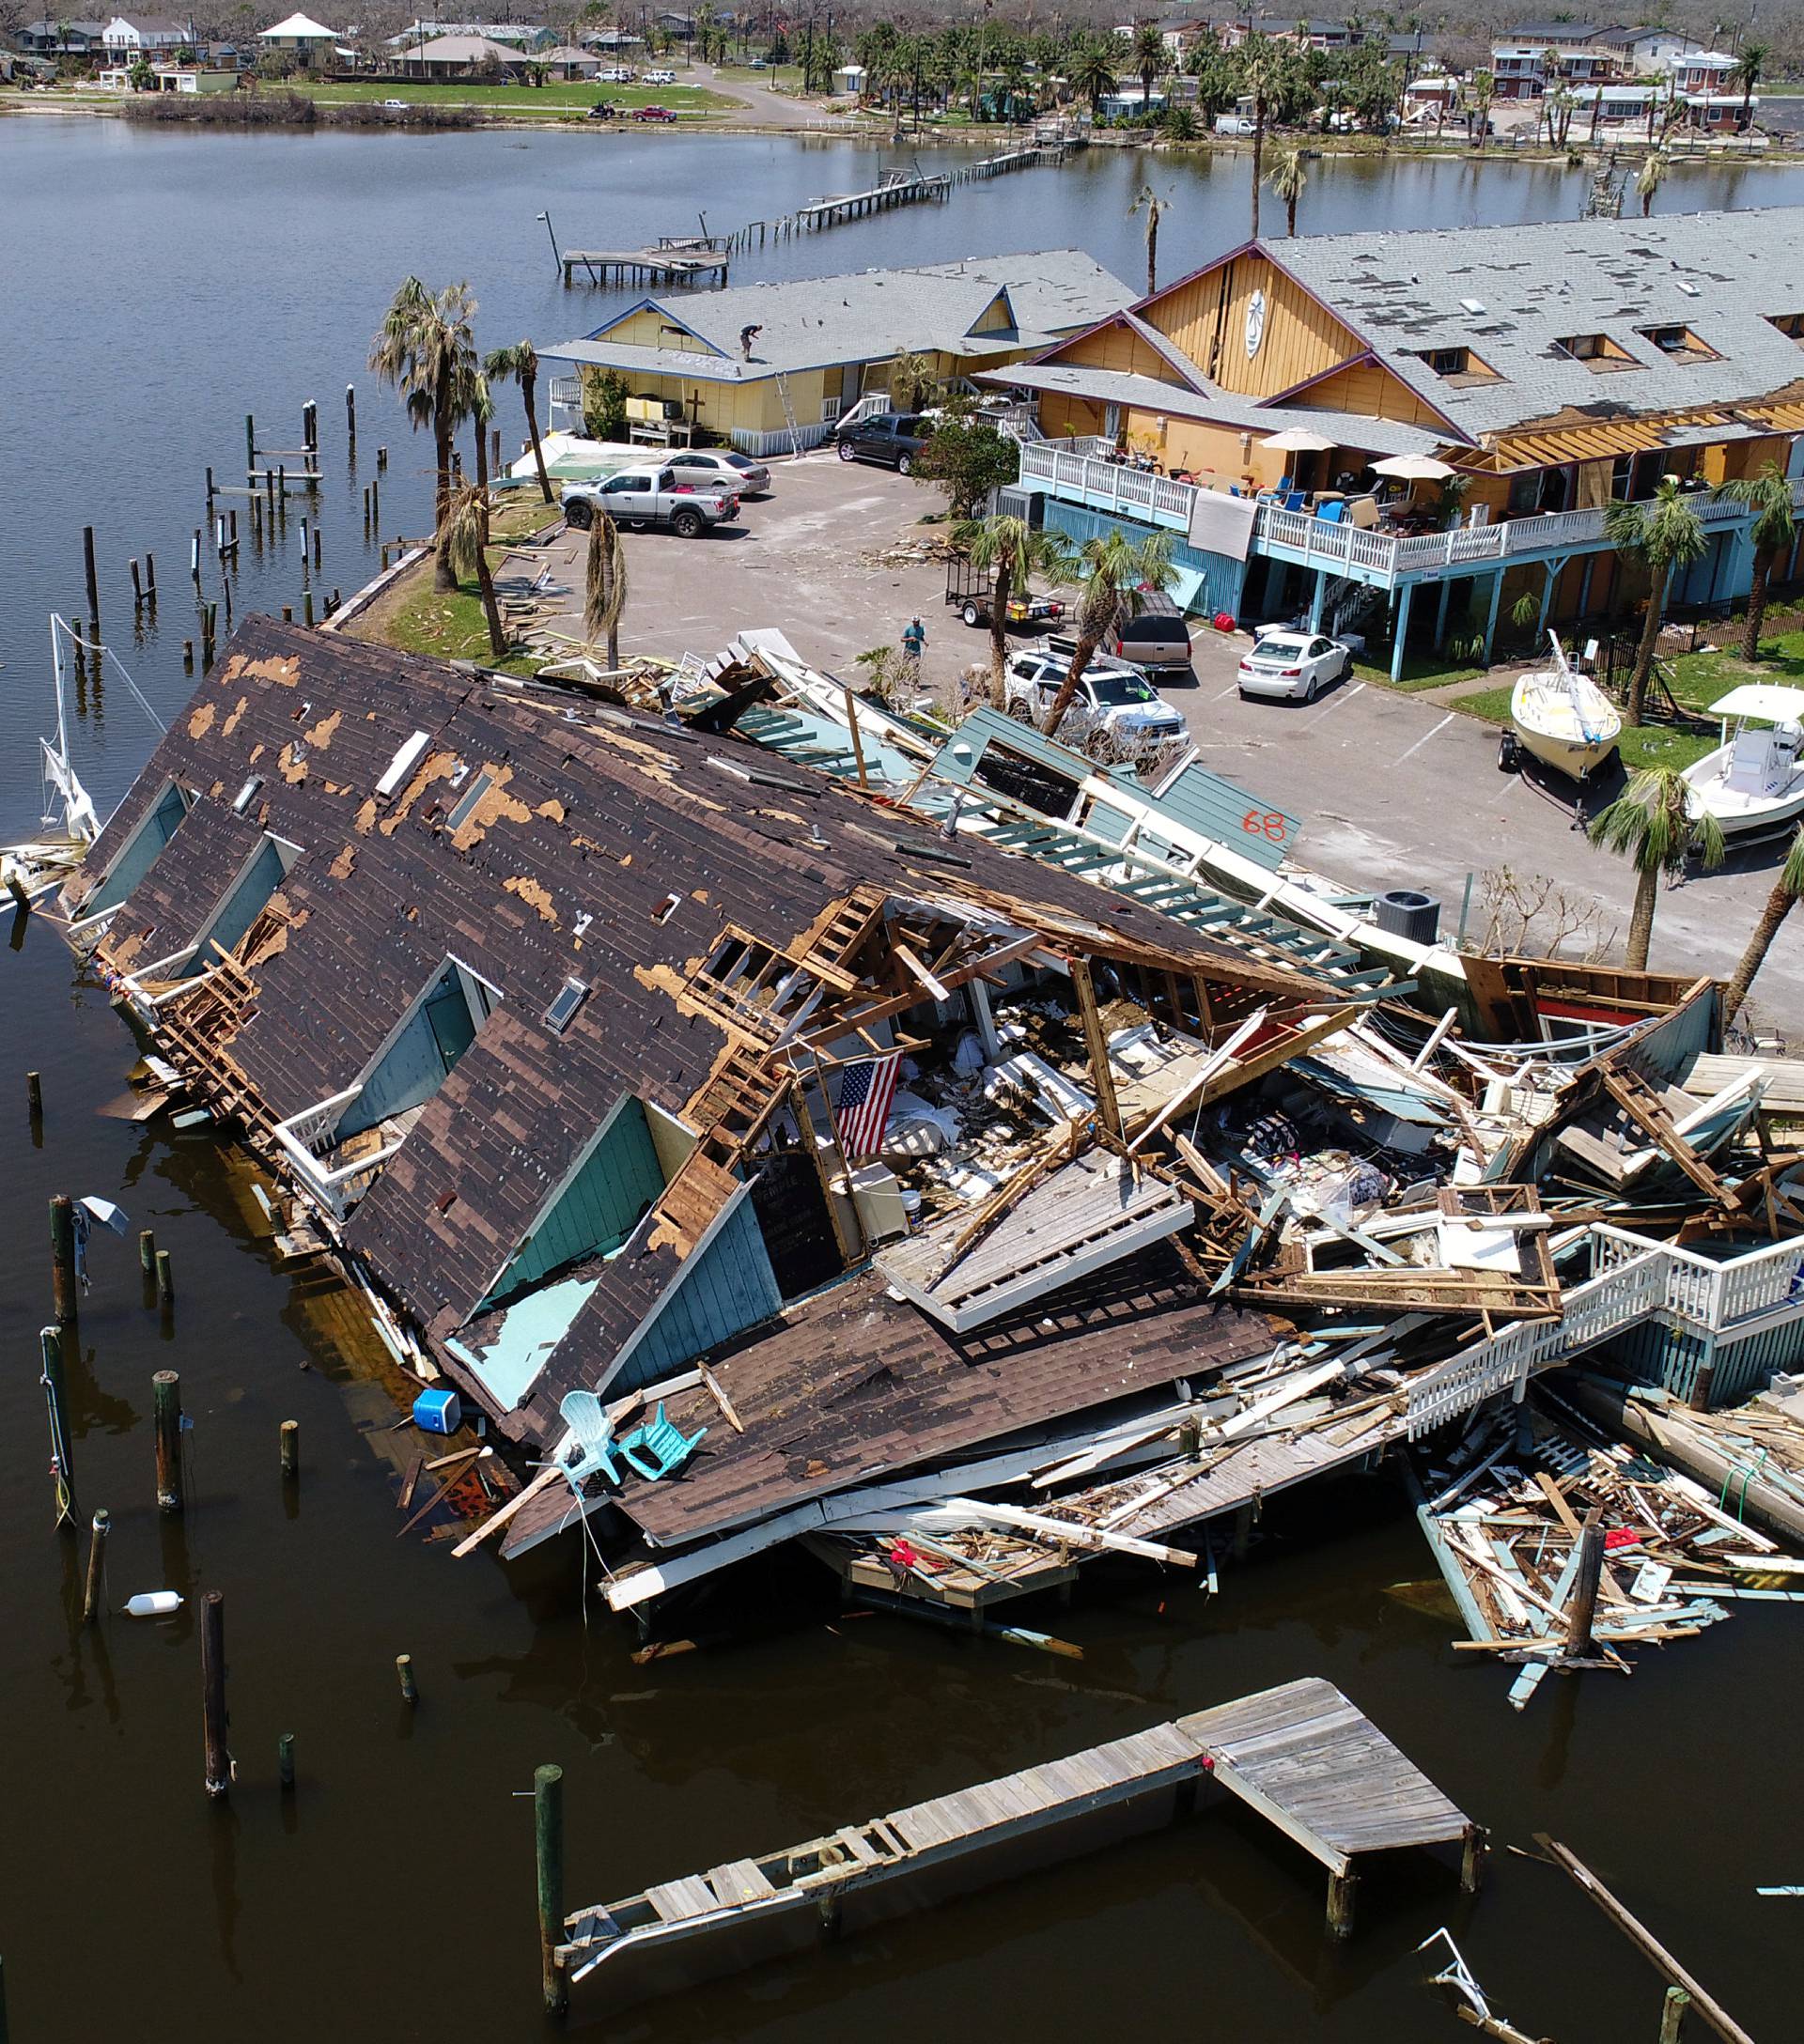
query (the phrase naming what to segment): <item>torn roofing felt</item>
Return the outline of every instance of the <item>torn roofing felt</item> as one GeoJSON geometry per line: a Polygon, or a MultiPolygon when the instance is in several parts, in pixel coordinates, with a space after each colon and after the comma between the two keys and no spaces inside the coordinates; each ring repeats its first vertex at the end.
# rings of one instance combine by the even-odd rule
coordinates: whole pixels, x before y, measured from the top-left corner
{"type": "MultiPolygon", "coordinates": [[[[1148,963],[1264,1000],[1319,1002],[1326,987],[1307,973],[1267,965],[1079,878],[966,836],[951,844],[926,826],[801,766],[776,773],[756,748],[301,627],[255,617],[242,624],[163,742],[67,892],[75,909],[174,781],[200,801],[114,917],[99,955],[105,964],[155,916],[134,956],[147,963],[172,954],[202,930],[253,831],[299,848],[272,903],[283,923],[257,962],[254,996],[215,1045],[272,1122],[296,1116],[363,1079],[449,959],[488,983],[497,1001],[345,1225],[344,1239],[438,1343],[469,1321],[623,1096],[681,1119],[694,1110],[730,1047],[726,1030],[676,994],[731,926],[778,947],[799,944],[862,884],[1041,935],[1051,950],[1148,963]],[[561,1035],[544,1018],[569,979],[587,991],[561,1035]]],[[[519,1427],[538,1436],[553,1427],[557,1388],[594,1381],[668,1285],[694,1238],[642,1225],[604,1270],[519,1427]]]]}

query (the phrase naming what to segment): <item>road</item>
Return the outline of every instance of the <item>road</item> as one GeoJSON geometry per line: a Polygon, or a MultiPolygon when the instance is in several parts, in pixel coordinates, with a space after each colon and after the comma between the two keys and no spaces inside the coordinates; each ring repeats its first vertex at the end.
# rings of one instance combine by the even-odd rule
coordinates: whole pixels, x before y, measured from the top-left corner
{"type": "MultiPolygon", "coordinates": [[[[1353,680],[1306,706],[1238,699],[1234,670],[1247,640],[1196,625],[1195,683],[1165,690],[1186,717],[1206,765],[1303,820],[1300,858],[1318,872],[1360,889],[1421,888],[1442,902],[1444,933],[1454,933],[1469,874],[1474,876],[1468,937],[1486,935],[1485,875],[1509,871],[1531,897],[1550,885],[1572,916],[1589,917],[1588,928],[1565,951],[1620,957],[1634,886],[1624,861],[1594,849],[1529,778],[1499,773],[1497,730],[1449,707],[1353,680]]],[[[819,453],[774,463],[774,498],[746,505],[739,530],[687,543],[660,533],[628,535],[632,594],[625,644],[669,656],[715,653],[741,627],[776,625],[811,661],[855,679],[858,652],[896,642],[910,616],[920,614],[928,633],[925,678],[948,687],[970,663],[987,658],[988,635],[968,631],[943,608],[944,568],[933,563],[876,564],[874,554],[926,534],[915,522],[940,501],[928,487],[819,453]]],[[[1734,859],[1724,869],[1661,890],[1651,964],[1656,971],[1729,973],[1770,888],[1778,855],[1771,849],[1734,859]]],[[[1804,1036],[1804,910],[1774,948],[1756,989],[1756,1007],[1789,1037],[1804,1036]]],[[[1541,914],[1524,948],[1540,950],[1554,933],[1555,913],[1541,914]]],[[[581,587],[574,549],[566,586],[581,587]]]]}

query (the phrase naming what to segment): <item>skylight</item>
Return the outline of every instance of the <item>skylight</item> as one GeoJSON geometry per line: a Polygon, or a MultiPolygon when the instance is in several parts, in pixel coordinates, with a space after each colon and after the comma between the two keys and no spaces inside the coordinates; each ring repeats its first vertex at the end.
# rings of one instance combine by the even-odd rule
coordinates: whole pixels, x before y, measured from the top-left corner
{"type": "Polygon", "coordinates": [[[477,775],[449,813],[446,821],[446,829],[455,833],[466,821],[493,783],[494,775],[486,769],[477,775]]]}
{"type": "Polygon", "coordinates": [[[555,1035],[562,1035],[587,997],[589,989],[583,982],[574,978],[566,980],[545,1013],[543,1017],[546,1027],[555,1035]]]}

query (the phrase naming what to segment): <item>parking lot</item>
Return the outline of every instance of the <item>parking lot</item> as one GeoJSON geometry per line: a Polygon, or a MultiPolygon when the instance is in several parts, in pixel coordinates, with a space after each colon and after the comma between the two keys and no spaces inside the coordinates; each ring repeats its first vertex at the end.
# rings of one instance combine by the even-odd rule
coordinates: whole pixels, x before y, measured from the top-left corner
{"type": "MultiPolygon", "coordinates": [[[[1624,862],[1593,849],[1561,808],[1526,778],[1498,772],[1496,729],[1437,703],[1353,678],[1309,705],[1239,700],[1234,671],[1247,641],[1193,620],[1194,681],[1166,688],[1211,767],[1303,819],[1302,859],[1323,873],[1360,888],[1417,887],[1439,898],[1451,935],[1470,873],[1477,880],[1468,935],[1484,936],[1483,874],[1508,866],[1532,887],[1543,877],[1599,908],[1618,956],[1634,882],[1624,862]]],[[[929,682],[949,681],[988,653],[988,633],[967,629],[943,605],[945,568],[934,561],[883,565],[873,556],[943,531],[915,522],[941,503],[938,492],[870,465],[844,465],[819,453],[773,463],[774,496],[746,503],[739,529],[689,542],[658,532],[627,536],[632,595],[621,641],[625,649],[710,656],[744,627],[779,627],[807,659],[853,680],[859,652],[896,642],[910,615],[922,616],[929,638],[923,668],[929,682]]],[[[1778,855],[1771,849],[1733,858],[1728,867],[1662,892],[1651,963],[1656,970],[1729,972],[1770,888],[1778,855]]],[[[1794,1030],[1804,1013],[1804,944],[1794,928],[1775,947],[1756,989],[1760,1009],[1794,1030]]],[[[572,543],[563,583],[581,590],[581,554],[572,543]]]]}

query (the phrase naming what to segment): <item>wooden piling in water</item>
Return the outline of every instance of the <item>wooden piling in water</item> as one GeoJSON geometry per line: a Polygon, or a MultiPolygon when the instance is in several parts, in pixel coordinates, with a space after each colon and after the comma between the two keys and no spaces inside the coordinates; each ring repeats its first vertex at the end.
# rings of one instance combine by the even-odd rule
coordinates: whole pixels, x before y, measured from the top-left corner
{"type": "Polygon", "coordinates": [[[318,410],[316,402],[310,400],[303,405],[303,446],[310,454],[318,453],[318,410]]]}
{"type": "Polygon", "coordinates": [[[418,1700],[418,1690],[410,1654],[402,1653],[396,1656],[395,1665],[402,1700],[410,1705],[416,1705],[418,1700]]]}
{"type": "Polygon", "coordinates": [[[350,447],[354,451],[356,437],[355,385],[347,384],[345,395],[348,440],[350,447]]]}
{"type": "Polygon", "coordinates": [[[157,599],[156,580],[154,555],[148,550],[145,556],[146,582],[146,600],[154,609],[157,599]]]}
{"type": "Polygon", "coordinates": [[[1331,1935],[1340,1939],[1349,1938],[1354,1930],[1359,1877],[1352,1873],[1331,1873],[1329,1879],[1327,1908],[1327,1925],[1331,1935]]]}
{"type": "Polygon", "coordinates": [[[534,1783],[537,1888],[543,2003],[548,2013],[561,2013],[568,2005],[568,1980],[556,1956],[565,1933],[564,1841],[562,1768],[546,1764],[536,1770],[534,1783]]]}
{"type": "Polygon", "coordinates": [[[246,413],[245,418],[247,480],[254,483],[257,465],[257,447],[255,430],[254,414],[246,413]]]}
{"type": "Polygon", "coordinates": [[[1602,1508],[1594,1508],[1586,1516],[1582,1527],[1577,1569],[1568,1612],[1565,1650],[1569,1657],[1587,1657],[1595,1652],[1593,1629],[1605,1550],[1605,1535],[1602,1508]]]}
{"type": "Polygon", "coordinates": [[[197,589],[201,581],[200,562],[201,556],[202,530],[196,527],[193,532],[191,545],[191,576],[197,589]]]}
{"type": "Polygon", "coordinates": [[[103,1508],[93,1513],[91,1524],[91,1540],[86,1573],[82,1621],[85,1626],[94,1623],[100,1610],[105,1545],[110,1526],[110,1515],[103,1508]]]}
{"type": "Polygon", "coordinates": [[[303,591],[303,620],[306,627],[311,627],[315,624],[313,590],[309,587],[303,591]]]}
{"type": "Polygon", "coordinates": [[[139,1231],[138,1242],[141,1275],[148,1285],[154,1285],[156,1275],[156,1255],[154,1231],[147,1229],[139,1231]]]}
{"type": "Polygon", "coordinates": [[[1691,1997],[1682,1987],[1668,1987],[1663,2002],[1657,2044],[1680,2044],[1685,2018],[1691,2005],[1691,1997]]]}
{"type": "Polygon", "coordinates": [[[75,1255],[75,1227],[73,1203],[69,1195],[54,1195],[50,1201],[50,1219],[53,1258],[53,1292],[54,1321],[58,1329],[72,1329],[79,1321],[75,1255]]]}
{"type": "Polygon", "coordinates": [[[155,1270],[159,1300],[165,1307],[173,1306],[175,1295],[171,1252],[165,1249],[158,1249],[155,1253],[155,1270]]]}
{"type": "Polygon", "coordinates": [[[312,565],[316,571],[321,567],[321,535],[317,519],[312,525],[311,536],[312,565]]]}
{"type": "Polygon", "coordinates": [[[130,577],[132,581],[134,608],[141,607],[144,599],[139,565],[137,558],[132,556],[129,563],[130,577]]]}
{"type": "Polygon", "coordinates": [[[228,1713],[226,1705],[223,1593],[210,1589],[202,1599],[200,1629],[206,1791],[210,1798],[222,1801],[230,1794],[231,1764],[227,1742],[228,1713]]]}
{"type": "Polygon", "coordinates": [[[385,471],[387,465],[388,452],[385,446],[379,446],[377,453],[377,464],[379,472],[385,471]]]}
{"type": "Polygon", "coordinates": [[[42,1115],[42,1098],[40,1075],[34,1070],[26,1073],[26,1086],[28,1117],[34,1121],[40,1120],[42,1115]]]}
{"type": "Polygon", "coordinates": [[[181,1514],[184,1505],[181,1456],[181,1416],[179,1372],[163,1370],[153,1374],[153,1422],[158,1510],[170,1515],[181,1514]]]}
{"type": "Polygon", "coordinates": [[[290,1731],[279,1734],[277,1744],[278,1779],[281,1789],[288,1794],[294,1791],[296,1780],[294,1753],[296,1736],[290,1731]]]}
{"type": "Polygon", "coordinates": [[[98,585],[95,550],[94,528],[89,525],[83,528],[83,540],[86,580],[89,614],[98,618],[99,612],[98,585]]]}
{"type": "Polygon", "coordinates": [[[299,1421],[288,1419],[282,1422],[280,1428],[280,1464],[282,1476],[287,1479],[294,1479],[299,1474],[299,1421]]]}
{"type": "Polygon", "coordinates": [[[207,506],[210,512],[216,494],[213,469],[209,465],[205,470],[205,491],[207,506]]]}

